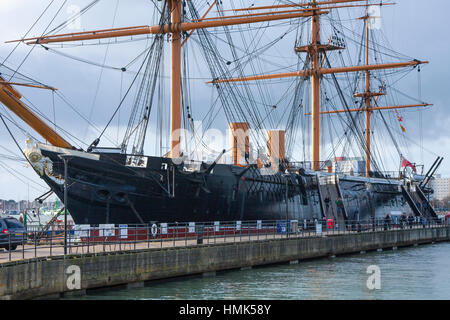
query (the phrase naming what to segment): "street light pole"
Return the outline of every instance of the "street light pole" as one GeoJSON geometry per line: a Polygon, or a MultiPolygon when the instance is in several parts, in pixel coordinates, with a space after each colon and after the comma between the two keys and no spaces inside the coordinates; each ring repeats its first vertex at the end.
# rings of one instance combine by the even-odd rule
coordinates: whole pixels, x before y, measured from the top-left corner
{"type": "Polygon", "coordinates": [[[67,197],[68,189],[68,163],[70,159],[70,156],[64,155],[60,155],[59,157],[63,160],[64,166],[64,255],[67,255],[67,222],[68,202],[68,195],[67,197]]]}

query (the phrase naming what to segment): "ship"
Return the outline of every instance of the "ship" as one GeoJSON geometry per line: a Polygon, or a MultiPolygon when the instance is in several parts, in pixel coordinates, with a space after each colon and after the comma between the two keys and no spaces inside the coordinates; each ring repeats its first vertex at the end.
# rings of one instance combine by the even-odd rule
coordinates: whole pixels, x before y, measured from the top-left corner
{"type": "Polygon", "coordinates": [[[392,93],[388,77],[397,70],[408,72],[420,69],[427,61],[406,58],[376,43],[374,26],[377,10],[392,3],[366,0],[278,1],[265,5],[264,1],[241,7],[219,1],[162,0],[152,2],[157,16],[156,25],[113,28],[81,32],[57,33],[99,2],[95,0],[53,31],[34,38],[25,36],[8,42],[43,48],[46,54],[62,52],[64,44],[113,42],[144,38],[150,43],[141,56],[142,63],[127,91],[137,90],[132,102],[123,98],[117,108],[111,108],[111,118],[98,138],[84,147],[77,146],[48,119],[42,119],[24,100],[16,87],[23,86],[55,92],[55,88],[33,80],[19,81],[2,73],[0,81],[0,102],[43,138],[28,138],[24,155],[33,169],[65,205],[76,224],[145,224],[177,222],[288,220],[301,222],[332,219],[338,228],[346,228],[357,221],[374,221],[396,214],[433,219],[438,217],[428,199],[432,191],[428,183],[443,159],[439,156],[426,173],[417,171],[417,164],[409,162],[399,151],[397,172],[384,172],[379,161],[379,150],[374,147],[371,120],[375,114],[391,118],[394,111],[400,127],[394,128],[386,126],[390,139],[404,131],[400,114],[405,108],[428,108],[428,103],[382,105],[392,93]],[[211,153],[215,156],[195,160],[180,131],[190,131],[196,144],[208,148],[193,123],[193,98],[189,90],[189,67],[200,57],[208,74],[200,89],[215,91],[215,105],[204,106],[205,113],[221,111],[227,121],[228,145],[211,153]],[[170,115],[170,150],[158,155],[145,155],[144,148],[151,118],[157,116],[155,109],[170,115]],[[291,65],[278,67],[289,72],[274,73],[264,69],[261,56],[285,37],[289,32],[296,37],[292,51],[282,53],[297,58],[296,72],[291,65]],[[104,132],[126,102],[133,105],[123,143],[113,146],[105,144],[104,132]],[[333,142],[329,156],[324,158],[325,119],[331,123],[340,123],[341,149],[333,142]],[[165,46],[170,46],[169,104],[158,96],[164,87],[165,46]],[[268,92],[285,91],[287,96],[284,109],[267,99],[268,92]],[[357,31],[348,29],[338,13],[345,9],[357,23],[357,31]],[[258,33],[267,28],[270,41],[241,35],[247,32],[258,33]],[[199,46],[202,55],[195,58],[187,57],[187,44],[199,46]],[[352,65],[343,58],[351,50],[360,59],[352,65]],[[303,133],[299,137],[299,122],[303,122],[303,133]],[[279,79],[290,79],[289,87],[279,79]],[[222,50],[225,45],[230,51],[225,54],[222,50]],[[279,121],[272,120],[277,112],[279,121]]]}

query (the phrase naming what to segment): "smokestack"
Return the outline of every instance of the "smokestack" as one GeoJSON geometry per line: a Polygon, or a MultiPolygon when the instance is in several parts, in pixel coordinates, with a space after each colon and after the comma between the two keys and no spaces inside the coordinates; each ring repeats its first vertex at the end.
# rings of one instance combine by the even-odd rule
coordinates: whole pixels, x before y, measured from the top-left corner
{"type": "Polygon", "coordinates": [[[267,152],[268,156],[273,168],[277,168],[280,161],[285,159],[285,130],[268,130],[267,148],[267,152]]]}
{"type": "Polygon", "coordinates": [[[246,122],[234,122],[229,124],[230,130],[229,139],[231,147],[231,157],[234,165],[247,165],[247,162],[245,158],[246,154],[248,157],[250,148],[249,143],[249,124],[246,122]]]}

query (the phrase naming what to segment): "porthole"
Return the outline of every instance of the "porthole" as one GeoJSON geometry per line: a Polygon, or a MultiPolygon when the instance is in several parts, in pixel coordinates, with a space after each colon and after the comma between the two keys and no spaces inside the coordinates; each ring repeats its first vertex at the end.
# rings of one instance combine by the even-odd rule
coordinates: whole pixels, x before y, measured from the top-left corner
{"type": "Polygon", "coordinates": [[[115,194],[114,199],[119,202],[121,203],[125,203],[126,201],[126,194],[122,192],[118,192],[120,193],[115,194]]]}
{"type": "Polygon", "coordinates": [[[110,192],[107,190],[98,190],[97,192],[97,196],[102,200],[107,200],[110,196],[110,192]]]}

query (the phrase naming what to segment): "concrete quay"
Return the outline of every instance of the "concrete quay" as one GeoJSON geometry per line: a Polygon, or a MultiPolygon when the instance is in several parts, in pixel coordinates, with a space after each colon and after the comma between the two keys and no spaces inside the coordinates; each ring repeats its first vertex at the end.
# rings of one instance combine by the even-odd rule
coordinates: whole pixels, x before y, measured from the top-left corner
{"type": "Polygon", "coordinates": [[[304,237],[281,237],[269,239],[241,239],[240,241],[197,244],[193,242],[185,245],[166,247],[137,247],[131,250],[96,252],[33,258],[0,263],[0,299],[16,299],[57,298],[63,295],[84,294],[86,290],[120,285],[141,286],[147,281],[199,274],[213,274],[218,271],[250,268],[254,266],[282,263],[299,263],[303,260],[308,259],[372,251],[380,249],[389,249],[450,240],[450,225],[424,229],[419,228],[369,232],[338,234],[304,237]]]}

